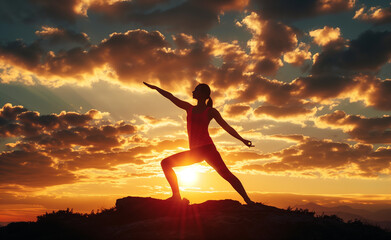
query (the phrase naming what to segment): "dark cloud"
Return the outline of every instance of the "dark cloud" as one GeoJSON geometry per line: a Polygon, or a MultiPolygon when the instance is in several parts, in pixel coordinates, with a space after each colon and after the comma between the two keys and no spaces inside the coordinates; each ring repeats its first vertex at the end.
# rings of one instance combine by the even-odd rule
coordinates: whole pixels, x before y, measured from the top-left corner
{"type": "Polygon", "coordinates": [[[145,4],[144,1],[119,1],[111,3],[100,1],[92,3],[90,10],[103,14],[107,18],[124,22],[135,22],[143,24],[145,26],[163,26],[172,31],[176,31],[188,33],[203,32],[209,29],[219,21],[219,15],[224,11],[241,10],[247,5],[248,1],[244,0],[230,0],[226,1],[216,0],[190,0],[182,1],[178,4],[172,4],[172,2],[161,0],[163,1],[149,1],[145,4]]]}
{"type": "Polygon", "coordinates": [[[0,136],[17,138],[16,142],[6,143],[6,149],[0,153],[0,181],[5,184],[14,184],[35,187],[42,187],[62,184],[73,183],[79,180],[74,171],[90,168],[113,170],[120,164],[145,164],[144,157],[152,158],[166,150],[174,150],[187,147],[188,142],[184,139],[156,141],[141,139],[132,135],[137,132],[137,127],[123,122],[111,124],[98,118],[102,113],[93,109],[84,114],[69,112],[62,112],[58,114],[41,115],[37,112],[29,111],[21,106],[13,106],[7,103],[0,111],[0,136]]]}
{"type": "MultiPolygon", "coordinates": [[[[131,163],[140,165],[145,164],[144,160],[145,156],[150,157],[156,156],[156,152],[160,153],[166,150],[174,150],[180,147],[187,147],[187,141],[182,139],[172,141],[170,140],[166,140],[153,144],[149,143],[148,145],[144,146],[138,146],[131,148],[127,150],[117,151],[111,151],[91,153],[85,152],[77,153],[69,152],[64,155],[64,152],[52,153],[58,156],[63,158],[68,160],[64,163],[67,168],[71,170],[76,170],[89,168],[106,169],[113,170],[115,166],[122,164],[131,163]]],[[[163,159],[159,159],[159,161],[163,159]]]]}
{"type": "Polygon", "coordinates": [[[192,33],[197,32],[205,32],[219,22],[219,15],[227,11],[234,11],[241,10],[248,5],[249,0],[229,0],[225,1],[217,0],[187,0],[178,2],[167,0],[138,0],[128,1],[116,0],[112,1],[100,0],[87,1],[81,0],[60,0],[56,1],[48,0],[17,0],[13,1],[8,0],[0,5],[4,10],[3,14],[0,7],[0,16],[5,20],[9,22],[21,21],[26,22],[42,22],[47,19],[59,22],[74,23],[81,18],[88,18],[88,14],[97,14],[107,19],[114,21],[119,21],[125,23],[137,23],[146,26],[162,26],[172,31],[192,33]]]}
{"type": "Polygon", "coordinates": [[[391,116],[385,116],[374,118],[368,118],[358,115],[348,115],[342,111],[335,111],[335,112],[321,116],[320,119],[321,121],[333,126],[337,126],[343,128],[354,140],[366,143],[380,143],[391,144],[391,116]]]}
{"type": "Polygon", "coordinates": [[[250,76],[248,80],[245,89],[238,91],[238,99],[243,102],[252,102],[258,100],[262,100],[266,101],[253,112],[257,115],[261,115],[263,114],[271,116],[275,118],[280,118],[289,117],[311,113],[314,106],[312,103],[304,101],[297,97],[297,87],[291,83],[288,83],[275,80],[270,80],[266,78],[254,76],[250,76]]]}
{"type": "Polygon", "coordinates": [[[268,18],[287,19],[295,19],[311,17],[320,15],[325,14],[334,13],[351,10],[354,6],[355,2],[354,0],[302,0],[298,1],[282,0],[275,0],[271,1],[267,0],[253,0],[252,2],[258,7],[260,13],[268,18]]]}
{"type": "Polygon", "coordinates": [[[2,0],[4,1],[0,1],[0,20],[4,23],[13,23],[18,22],[20,21],[25,22],[33,20],[37,12],[33,10],[36,10],[32,4],[25,0],[2,0]]]}
{"type": "Polygon", "coordinates": [[[384,80],[379,79],[375,79],[372,81],[366,82],[365,80],[361,87],[361,88],[363,92],[368,91],[367,96],[368,105],[373,106],[378,109],[383,110],[391,110],[391,102],[389,96],[391,96],[391,81],[390,79],[384,80]],[[372,88],[368,88],[369,85],[372,88]]]}
{"type": "MultiPolygon", "coordinates": [[[[320,99],[325,99],[334,98],[358,88],[365,88],[368,90],[369,84],[373,83],[378,86],[381,85],[387,85],[388,82],[380,83],[379,80],[373,81],[361,81],[366,75],[370,76],[376,74],[381,68],[385,64],[391,59],[391,48],[389,42],[391,42],[391,32],[386,31],[382,32],[375,32],[370,30],[364,32],[356,39],[351,41],[348,47],[345,47],[345,41],[339,37],[334,41],[330,41],[325,44],[321,53],[315,58],[315,62],[310,71],[311,75],[307,77],[302,77],[297,79],[292,83],[300,89],[300,97],[305,98],[312,97],[320,99]]],[[[386,104],[381,104],[382,95],[377,103],[372,104],[377,107],[383,105],[383,110],[386,104]]],[[[381,93],[380,89],[378,92],[381,93]]]]}
{"type": "Polygon", "coordinates": [[[391,7],[387,7],[383,8],[379,7],[372,7],[368,9],[365,8],[367,7],[363,7],[356,11],[356,12],[354,19],[356,19],[367,22],[372,23],[376,25],[387,24],[391,23],[391,7]]]}
{"type": "Polygon", "coordinates": [[[294,80],[293,84],[297,89],[301,89],[299,93],[304,99],[312,97],[321,100],[339,97],[343,93],[354,89],[357,83],[353,81],[353,77],[349,76],[340,75],[336,75],[331,72],[317,75],[313,75],[306,77],[302,77],[294,80]]]}
{"type": "Polygon", "coordinates": [[[266,78],[258,76],[253,75],[246,81],[247,85],[245,89],[237,92],[239,93],[238,99],[243,102],[252,102],[257,100],[263,97],[269,103],[275,105],[283,105],[287,103],[292,100],[294,87],[292,84],[276,80],[270,80],[266,78]]]}
{"type": "Polygon", "coordinates": [[[40,187],[57,185],[62,184],[67,184],[76,182],[77,179],[75,175],[68,170],[54,167],[54,159],[53,159],[45,154],[37,152],[15,150],[13,151],[4,152],[0,153],[0,182],[3,184],[15,184],[33,187],[40,187]]]}
{"type": "MultiPolygon", "coordinates": [[[[356,39],[349,42],[340,37],[339,29],[323,28],[315,37],[322,47],[322,51],[314,57],[314,64],[310,70],[310,76],[300,77],[289,83],[269,79],[256,75],[262,73],[274,73],[282,64],[281,58],[301,48],[297,41],[296,31],[288,26],[279,22],[262,18],[253,12],[241,22],[249,28],[253,35],[252,39],[248,42],[250,53],[246,53],[237,41],[222,42],[212,36],[198,38],[185,34],[178,34],[173,37],[175,44],[178,48],[173,48],[159,31],[132,30],[124,33],[114,33],[98,44],[85,49],[81,47],[55,53],[44,51],[38,41],[28,45],[20,41],[11,42],[0,47],[0,58],[5,62],[35,74],[39,77],[51,79],[63,78],[67,80],[88,81],[89,77],[105,67],[109,68],[109,78],[131,85],[140,83],[139,79],[150,80],[169,90],[191,87],[198,82],[208,82],[214,90],[219,88],[220,92],[215,91],[215,97],[224,97],[223,90],[238,89],[238,99],[247,103],[258,100],[265,100],[264,105],[255,111],[259,114],[267,114],[274,117],[285,117],[311,113],[315,103],[332,98],[345,96],[350,92],[360,90],[367,104],[383,109],[389,109],[387,98],[389,81],[364,81],[359,79],[360,76],[373,75],[390,59],[391,49],[388,44],[391,32],[382,32],[366,31],[356,39]],[[365,86],[371,86],[379,95],[365,90],[365,86]],[[211,64],[215,57],[222,60],[222,64],[211,64]],[[336,34],[335,38],[329,37],[336,34]]],[[[298,64],[308,57],[306,52],[302,52],[306,57],[293,58],[287,62],[298,64]]]]}
{"type": "Polygon", "coordinates": [[[278,106],[270,105],[265,104],[259,107],[254,111],[255,115],[267,115],[276,118],[292,117],[300,115],[305,115],[313,112],[309,107],[314,105],[310,104],[289,104],[289,103],[282,106],[278,106]]]}
{"type": "Polygon", "coordinates": [[[247,105],[235,104],[231,104],[233,105],[226,105],[224,108],[224,113],[230,117],[246,116],[247,114],[251,109],[251,107],[247,105]]]}
{"type": "MultiPolygon", "coordinates": [[[[322,46],[322,51],[313,58],[315,62],[310,71],[310,76],[300,77],[289,83],[276,80],[270,80],[261,76],[237,74],[237,78],[244,84],[244,88],[238,91],[238,100],[245,102],[251,102],[264,99],[264,105],[255,110],[255,114],[265,114],[276,118],[293,116],[312,113],[315,103],[334,98],[347,97],[347,93],[355,94],[350,97],[365,101],[367,105],[373,106],[379,109],[387,110],[391,107],[387,97],[391,91],[389,85],[389,80],[381,80],[373,77],[382,66],[390,60],[391,52],[389,42],[391,42],[389,32],[380,32],[366,31],[357,38],[349,43],[340,36],[339,29],[327,28],[312,31],[312,35],[318,44],[322,46]]],[[[247,19],[249,26],[255,26],[260,23],[257,15],[249,15],[253,17],[247,19]]],[[[257,46],[256,42],[249,41],[249,46],[257,46]]],[[[253,60],[255,56],[251,56],[249,61],[253,60]]],[[[254,33],[258,30],[254,27],[254,33]]],[[[284,51],[280,51],[276,56],[284,51]]]]}
{"type": "Polygon", "coordinates": [[[40,76],[49,77],[58,76],[64,78],[71,78],[75,80],[86,80],[85,74],[93,74],[95,69],[101,68],[105,64],[114,70],[113,77],[125,83],[131,83],[135,82],[140,83],[139,79],[149,80],[147,79],[159,80],[164,87],[173,89],[176,86],[184,86],[180,83],[188,82],[194,78],[195,72],[210,66],[211,52],[210,48],[205,46],[202,41],[198,41],[185,51],[178,51],[172,50],[162,34],[158,31],[148,32],[144,30],[132,30],[125,33],[114,33],[97,45],[92,46],[88,49],[76,48],[69,50],[56,53],[43,51],[38,42],[28,45],[18,41],[0,47],[0,58],[7,62],[23,68],[40,76]]]}
{"type": "Polygon", "coordinates": [[[86,8],[87,6],[85,1],[81,0],[60,0],[56,1],[46,0],[3,0],[0,4],[0,19],[1,19],[8,23],[14,23],[18,22],[29,23],[36,23],[43,22],[48,19],[53,21],[60,22],[75,23],[76,20],[81,17],[86,17],[86,8]]]}
{"type": "Polygon", "coordinates": [[[4,120],[10,121],[16,120],[16,118],[20,113],[25,112],[28,110],[22,106],[18,105],[19,106],[12,106],[12,104],[6,104],[1,108],[0,113],[0,118],[3,119],[2,121],[6,121],[4,120]]]}
{"type": "Polygon", "coordinates": [[[180,34],[173,35],[173,40],[178,48],[181,49],[183,49],[190,48],[192,44],[194,44],[196,41],[193,36],[184,33],[180,33],[180,34]]]}
{"type": "Polygon", "coordinates": [[[159,32],[149,32],[142,30],[136,30],[125,33],[117,33],[110,35],[110,38],[103,41],[98,47],[100,53],[104,54],[105,60],[115,71],[121,82],[139,82],[139,79],[159,79],[161,84],[164,86],[172,88],[171,84],[179,84],[184,81],[192,79],[196,70],[209,65],[210,57],[209,50],[204,48],[199,43],[188,51],[183,54],[172,50],[168,48],[169,45],[162,34],[159,32]]]}
{"type": "Polygon", "coordinates": [[[91,110],[85,114],[81,114],[72,112],[63,112],[59,114],[41,115],[37,112],[33,111],[29,111],[21,106],[13,106],[10,104],[5,104],[0,110],[0,136],[5,137],[15,137],[19,136],[30,137],[35,136],[46,131],[67,129],[71,127],[83,126],[100,114],[97,110],[91,110]]]}
{"type": "Polygon", "coordinates": [[[353,177],[361,176],[364,177],[377,177],[383,173],[386,173],[389,169],[391,161],[391,150],[387,148],[381,148],[374,150],[372,145],[360,144],[350,145],[346,143],[337,142],[333,142],[329,140],[320,140],[304,137],[302,139],[295,137],[295,139],[300,141],[298,144],[263,157],[262,159],[278,159],[277,161],[273,161],[262,164],[251,164],[243,166],[243,169],[260,171],[270,173],[276,173],[281,172],[290,173],[293,171],[307,175],[309,174],[315,176],[322,175],[334,177],[342,176],[353,177]]]}
{"type": "Polygon", "coordinates": [[[16,144],[10,144],[10,146],[26,150],[31,149],[43,149],[50,151],[53,149],[70,149],[74,146],[84,147],[89,151],[93,151],[110,150],[116,147],[121,147],[126,141],[122,136],[136,133],[136,128],[129,124],[122,122],[110,125],[103,124],[99,126],[95,126],[93,120],[97,119],[101,113],[96,110],[91,110],[84,114],[69,112],[63,112],[59,114],[41,115],[37,112],[32,111],[22,111],[22,106],[13,106],[7,103],[0,111],[0,136],[5,137],[18,137],[22,139],[16,144]],[[11,112],[22,112],[16,115],[11,112]]]}
{"type": "Polygon", "coordinates": [[[35,42],[29,45],[26,44],[20,40],[15,40],[17,41],[9,42],[3,46],[0,44],[0,59],[4,60],[7,62],[15,63],[19,66],[23,68],[32,70],[36,68],[40,65],[43,56],[45,52],[40,45],[39,42],[35,42]]]}
{"type": "Polygon", "coordinates": [[[173,31],[186,32],[204,32],[219,22],[219,15],[226,11],[242,10],[248,4],[248,0],[230,0],[226,1],[216,0],[190,0],[180,1],[179,3],[167,0],[138,0],[128,1],[116,0],[112,1],[98,0],[89,1],[79,0],[60,0],[56,1],[46,0],[18,0],[14,1],[6,0],[2,5],[3,12],[0,7],[0,17],[8,22],[22,21],[25,22],[42,22],[47,19],[58,22],[74,23],[81,18],[88,18],[87,14],[98,14],[109,20],[118,21],[125,23],[138,23],[147,26],[163,26],[173,31]]]}
{"type": "Polygon", "coordinates": [[[344,48],[343,43],[333,42],[327,45],[326,46],[316,59],[311,71],[314,74],[318,74],[328,72],[339,73],[364,72],[377,73],[384,64],[388,62],[391,57],[391,45],[389,44],[391,41],[391,32],[386,31],[382,32],[376,32],[369,30],[363,33],[356,39],[351,41],[348,48],[344,48]]]}
{"type": "Polygon", "coordinates": [[[54,1],[48,0],[31,0],[29,1],[39,7],[39,13],[51,19],[56,20],[63,20],[73,22],[80,16],[85,15],[85,10],[83,4],[84,4],[82,0],[58,0],[54,1]]]}
{"type": "Polygon", "coordinates": [[[41,26],[41,30],[38,30],[34,33],[42,39],[47,40],[51,43],[53,44],[64,43],[73,42],[88,46],[89,44],[90,46],[90,40],[87,34],[85,33],[78,33],[71,30],[69,30],[62,28],[58,28],[45,26],[41,26]]]}
{"type": "Polygon", "coordinates": [[[40,77],[49,78],[61,77],[65,80],[88,81],[89,77],[105,66],[111,68],[109,79],[118,80],[126,84],[140,84],[140,79],[149,80],[156,83],[158,81],[163,88],[173,90],[196,84],[195,76],[198,76],[198,81],[209,83],[214,87],[225,89],[238,86],[244,79],[243,74],[249,66],[249,57],[236,41],[230,43],[222,42],[212,37],[202,37],[196,39],[189,35],[179,34],[173,37],[179,49],[173,49],[163,35],[157,31],[150,32],[143,30],[131,30],[124,33],[114,33],[100,43],[89,48],[75,48],[68,50],[63,50],[56,53],[43,51],[38,41],[28,46],[20,41],[0,47],[0,58],[8,63],[36,74],[40,77]],[[223,61],[221,66],[212,65],[212,57],[220,57],[223,61]]]}

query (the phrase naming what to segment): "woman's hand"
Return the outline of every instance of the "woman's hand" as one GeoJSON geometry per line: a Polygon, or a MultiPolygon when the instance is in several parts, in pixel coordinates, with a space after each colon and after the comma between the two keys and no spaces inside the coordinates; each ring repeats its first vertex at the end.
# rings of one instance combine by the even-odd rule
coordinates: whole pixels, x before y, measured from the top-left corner
{"type": "Polygon", "coordinates": [[[252,145],[252,142],[248,140],[244,139],[242,141],[246,146],[250,147],[254,147],[256,146],[252,145]]]}
{"type": "Polygon", "coordinates": [[[153,85],[149,84],[145,82],[143,82],[145,85],[152,89],[157,89],[157,87],[153,85]]]}

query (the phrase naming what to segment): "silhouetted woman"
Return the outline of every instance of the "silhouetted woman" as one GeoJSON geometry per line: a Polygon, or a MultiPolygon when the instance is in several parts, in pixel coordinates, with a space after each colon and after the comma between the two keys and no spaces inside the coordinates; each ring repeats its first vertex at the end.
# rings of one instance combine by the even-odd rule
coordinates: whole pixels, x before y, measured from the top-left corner
{"type": "Polygon", "coordinates": [[[208,124],[214,118],[220,126],[230,134],[244,143],[248,147],[252,146],[251,141],[244,139],[225,121],[217,110],[212,107],[213,103],[210,95],[211,91],[207,84],[199,84],[193,92],[193,96],[197,101],[197,105],[194,106],[187,102],[181,100],[177,98],[170,93],[156,86],[144,82],[145,85],[156,90],[165,97],[172,101],[175,105],[187,111],[187,128],[189,139],[190,150],[178,153],[168,157],[161,161],[161,165],[165,175],[172,189],[173,195],[170,199],[175,200],[181,200],[177,179],[173,167],[185,166],[200,162],[204,160],[217,171],[219,175],[229,182],[233,187],[243,198],[247,204],[254,204],[248,196],[243,186],[238,178],[232,174],[223,161],[213,142],[208,133],[208,124]]]}

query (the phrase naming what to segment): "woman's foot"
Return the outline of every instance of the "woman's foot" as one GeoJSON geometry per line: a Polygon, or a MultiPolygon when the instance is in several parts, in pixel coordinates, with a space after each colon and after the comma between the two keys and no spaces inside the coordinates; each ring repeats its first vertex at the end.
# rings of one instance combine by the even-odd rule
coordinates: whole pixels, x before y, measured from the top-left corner
{"type": "Polygon", "coordinates": [[[175,195],[171,196],[172,197],[165,199],[168,201],[181,201],[182,200],[180,195],[175,195]]]}
{"type": "Polygon", "coordinates": [[[247,201],[246,199],[246,204],[249,206],[254,206],[257,204],[255,202],[249,199],[247,201]]]}

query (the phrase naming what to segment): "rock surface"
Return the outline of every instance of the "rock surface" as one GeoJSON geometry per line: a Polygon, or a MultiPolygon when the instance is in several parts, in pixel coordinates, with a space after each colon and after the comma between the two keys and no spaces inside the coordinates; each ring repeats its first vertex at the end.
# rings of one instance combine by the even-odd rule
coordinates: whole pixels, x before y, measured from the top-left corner
{"type": "Polygon", "coordinates": [[[213,200],[198,204],[189,204],[187,200],[178,202],[151,198],[131,197],[117,199],[115,208],[104,210],[99,213],[84,214],[76,213],[69,209],[37,216],[37,222],[24,222],[12,223],[0,229],[0,239],[140,239],[280,239],[391,239],[391,233],[374,226],[364,224],[358,221],[345,223],[336,216],[323,216],[315,217],[313,213],[306,210],[285,210],[260,204],[253,206],[242,205],[238,201],[230,200],[213,200]]]}

